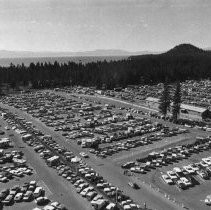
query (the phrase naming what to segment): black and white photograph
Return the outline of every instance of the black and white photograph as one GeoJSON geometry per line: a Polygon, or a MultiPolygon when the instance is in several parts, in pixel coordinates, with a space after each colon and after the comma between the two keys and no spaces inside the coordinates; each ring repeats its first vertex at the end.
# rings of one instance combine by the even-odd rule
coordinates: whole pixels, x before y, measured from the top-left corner
{"type": "Polygon", "coordinates": [[[0,210],[211,210],[211,0],[0,0],[0,210]]]}

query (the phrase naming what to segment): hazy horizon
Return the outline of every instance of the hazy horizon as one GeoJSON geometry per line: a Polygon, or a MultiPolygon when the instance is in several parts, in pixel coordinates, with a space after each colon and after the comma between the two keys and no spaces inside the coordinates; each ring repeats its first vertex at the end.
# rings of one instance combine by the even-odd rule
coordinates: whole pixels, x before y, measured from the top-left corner
{"type": "Polygon", "coordinates": [[[131,52],[144,51],[166,51],[179,44],[184,43],[190,43],[201,48],[206,48],[211,46],[211,39],[210,35],[211,29],[211,0],[0,0],[0,50],[17,51],[48,52],[80,52],[98,50],[122,50],[131,52]]]}

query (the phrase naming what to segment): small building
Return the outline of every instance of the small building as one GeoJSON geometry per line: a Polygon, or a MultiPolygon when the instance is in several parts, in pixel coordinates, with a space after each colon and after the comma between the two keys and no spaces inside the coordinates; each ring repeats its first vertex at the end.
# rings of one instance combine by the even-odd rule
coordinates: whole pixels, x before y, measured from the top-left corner
{"type": "Polygon", "coordinates": [[[208,109],[202,107],[198,107],[184,104],[181,104],[180,115],[180,117],[185,118],[197,120],[203,120],[209,118],[211,119],[211,111],[208,109]]]}
{"type": "MultiPolygon", "coordinates": [[[[180,107],[180,118],[184,118],[189,119],[202,121],[203,120],[209,118],[211,119],[211,112],[210,110],[206,108],[200,107],[184,104],[182,103],[180,107]]],[[[157,110],[159,109],[160,100],[157,98],[150,97],[146,98],[146,103],[147,107],[157,110]]]]}

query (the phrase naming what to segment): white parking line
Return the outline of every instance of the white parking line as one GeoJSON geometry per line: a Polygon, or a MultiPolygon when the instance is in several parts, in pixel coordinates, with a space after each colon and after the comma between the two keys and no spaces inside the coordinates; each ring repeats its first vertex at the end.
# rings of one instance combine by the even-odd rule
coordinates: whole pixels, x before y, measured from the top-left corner
{"type": "Polygon", "coordinates": [[[198,175],[196,177],[202,181],[202,182],[206,182],[203,178],[198,175]]]}
{"type": "Polygon", "coordinates": [[[163,183],[167,184],[168,183],[164,182],[164,180],[160,177],[159,177],[163,183]]]}
{"type": "Polygon", "coordinates": [[[176,185],[175,185],[177,189],[181,192],[181,189],[176,185]]]}
{"type": "Polygon", "coordinates": [[[38,184],[39,186],[43,186],[43,187],[45,190],[47,198],[48,196],[54,194],[52,192],[48,187],[43,180],[39,181],[38,184]]]}

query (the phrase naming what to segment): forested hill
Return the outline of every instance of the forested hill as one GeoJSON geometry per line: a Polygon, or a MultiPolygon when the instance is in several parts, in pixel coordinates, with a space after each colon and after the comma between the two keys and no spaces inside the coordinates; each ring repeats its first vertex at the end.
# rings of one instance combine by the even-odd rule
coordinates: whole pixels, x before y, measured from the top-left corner
{"type": "Polygon", "coordinates": [[[201,49],[194,46],[190,44],[182,44],[175,47],[164,53],[156,55],[148,55],[132,56],[128,58],[132,64],[138,66],[137,71],[143,72],[145,78],[149,77],[149,80],[158,82],[159,81],[163,81],[166,76],[171,81],[191,79],[211,78],[211,51],[201,49]],[[146,70],[146,72],[142,71],[146,70]]]}
{"type": "MultiPolygon", "coordinates": [[[[195,56],[206,55],[204,56],[210,55],[211,57],[211,52],[210,50],[206,50],[202,49],[190,44],[180,44],[171,49],[166,52],[155,55],[150,54],[152,55],[149,56],[167,56],[167,57],[170,56],[176,57],[177,56],[195,56]]],[[[150,55],[137,55],[135,56],[130,56],[129,59],[143,59],[141,58],[146,57],[150,55]]]]}
{"type": "Polygon", "coordinates": [[[207,52],[208,51],[202,50],[204,49],[197,48],[197,47],[190,44],[182,44],[177,46],[176,46],[172,49],[171,49],[165,53],[163,54],[170,55],[174,55],[195,54],[195,55],[198,54],[203,54],[207,52]]]}
{"type": "Polygon", "coordinates": [[[167,78],[173,82],[178,80],[182,81],[188,79],[200,79],[211,78],[211,55],[210,51],[205,51],[189,44],[182,44],[164,53],[157,55],[151,55],[133,56],[123,60],[117,61],[102,61],[87,63],[86,64],[70,62],[63,64],[59,64],[58,62],[50,63],[31,63],[28,67],[21,65],[16,66],[12,65],[9,67],[0,67],[0,83],[10,83],[13,87],[19,84],[26,84],[30,81],[35,88],[50,87],[57,85],[73,85],[96,86],[99,88],[103,87],[112,88],[116,86],[125,86],[129,84],[149,84],[162,82],[167,78]]]}

